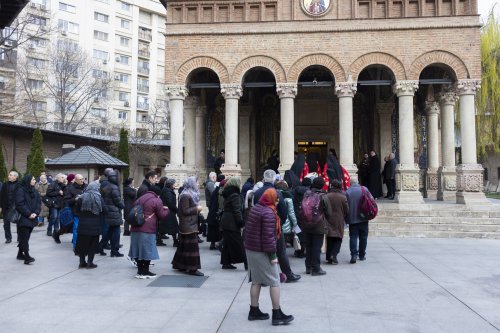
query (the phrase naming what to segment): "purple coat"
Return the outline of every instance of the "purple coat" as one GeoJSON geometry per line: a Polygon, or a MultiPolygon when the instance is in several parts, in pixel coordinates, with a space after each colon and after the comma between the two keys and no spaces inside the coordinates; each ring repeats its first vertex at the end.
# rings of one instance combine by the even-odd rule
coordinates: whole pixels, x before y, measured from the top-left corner
{"type": "Polygon", "coordinates": [[[169,210],[163,206],[163,204],[160,198],[154,192],[148,191],[135,201],[134,205],[141,204],[143,208],[144,218],[145,216],[145,222],[142,226],[138,227],[131,226],[130,231],[133,232],[156,233],[157,227],[157,221],[166,218],[169,213],[169,210]]]}
{"type": "Polygon", "coordinates": [[[259,203],[250,210],[247,221],[245,225],[245,248],[252,251],[259,252],[272,253],[276,252],[276,218],[272,209],[259,203]]]}

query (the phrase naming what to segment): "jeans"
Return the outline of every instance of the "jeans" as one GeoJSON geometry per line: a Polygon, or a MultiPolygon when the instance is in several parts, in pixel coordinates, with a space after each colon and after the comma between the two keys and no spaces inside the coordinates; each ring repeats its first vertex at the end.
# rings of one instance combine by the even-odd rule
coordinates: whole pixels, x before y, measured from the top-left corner
{"type": "MultiPolygon", "coordinates": [[[[3,222],[4,226],[3,226],[5,233],[5,239],[8,240],[12,240],[11,225],[10,221],[7,221],[4,216],[3,222]]],[[[4,215],[8,213],[5,210],[4,215]]]]}
{"type": "Polygon", "coordinates": [[[18,244],[19,249],[22,253],[27,254],[29,251],[29,241],[31,233],[33,229],[34,228],[29,227],[25,227],[23,226],[18,228],[18,232],[19,246],[18,244]]]}
{"type": "Polygon", "coordinates": [[[73,239],[72,237],[73,249],[77,248],[76,247],[77,237],[77,232],[79,221],[79,217],[75,216],[73,218],[73,239]]]}
{"type": "Polygon", "coordinates": [[[369,231],[368,222],[360,222],[362,223],[352,224],[349,225],[350,247],[351,256],[355,256],[359,254],[360,257],[364,257],[366,254],[367,240],[369,231]],[[359,239],[359,252],[358,249],[358,237],[359,239]]]}
{"type": "Polygon", "coordinates": [[[49,209],[49,224],[47,228],[47,232],[52,231],[57,232],[59,229],[59,214],[60,210],[57,208],[53,207],[49,209]]]}
{"type": "Polygon", "coordinates": [[[342,238],[334,237],[327,237],[326,256],[326,260],[335,259],[337,256],[340,250],[342,242],[342,238]]]}
{"type": "Polygon", "coordinates": [[[324,235],[322,234],[314,234],[303,232],[306,239],[306,256],[305,263],[306,269],[310,269],[314,272],[320,271],[320,263],[321,249],[323,245],[324,235]]]}
{"type": "Polygon", "coordinates": [[[280,266],[281,271],[287,276],[289,276],[292,274],[292,270],[291,270],[288,257],[286,252],[285,235],[281,233],[281,237],[277,240],[277,246],[276,251],[278,262],[280,266]]]}
{"type": "Polygon", "coordinates": [[[111,247],[111,254],[115,254],[119,252],[119,248],[120,236],[121,230],[119,225],[117,226],[109,226],[108,229],[107,233],[103,234],[103,236],[100,242],[100,249],[102,250],[107,243],[109,241],[110,241],[111,247]]]}

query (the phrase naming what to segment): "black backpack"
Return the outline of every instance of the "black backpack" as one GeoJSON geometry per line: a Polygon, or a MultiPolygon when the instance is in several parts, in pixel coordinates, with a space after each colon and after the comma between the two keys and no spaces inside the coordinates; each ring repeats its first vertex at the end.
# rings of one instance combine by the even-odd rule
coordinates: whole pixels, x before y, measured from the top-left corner
{"type": "Polygon", "coordinates": [[[138,204],[137,204],[132,207],[127,217],[127,222],[128,222],[130,226],[137,227],[141,227],[145,222],[147,218],[151,218],[154,214],[148,217],[144,216],[144,213],[142,205],[138,204]]]}

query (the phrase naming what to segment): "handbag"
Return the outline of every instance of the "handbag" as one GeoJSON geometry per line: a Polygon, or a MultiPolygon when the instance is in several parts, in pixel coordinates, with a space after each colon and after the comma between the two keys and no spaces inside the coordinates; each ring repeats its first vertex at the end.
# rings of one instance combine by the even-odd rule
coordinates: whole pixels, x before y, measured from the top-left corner
{"type": "Polygon", "coordinates": [[[21,215],[13,205],[12,207],[10,207],[6,214],[5,218],[8,222],[16,224],[20,221],[21,217],[21,215]]]}
{"type": "Polygon", "coordinates": [[[301,244],[298,236],[296,235],[298,234],[295,234],[293,240],[293,247],[295,251],[301,250],[301,244]]]}
{"type": "Polygon", "coordinates": [[[42,202],[45,206],[49,208],[53,208],[55,205],[55,198],[49,197],[46,195],[41,197],[42,202]]]}

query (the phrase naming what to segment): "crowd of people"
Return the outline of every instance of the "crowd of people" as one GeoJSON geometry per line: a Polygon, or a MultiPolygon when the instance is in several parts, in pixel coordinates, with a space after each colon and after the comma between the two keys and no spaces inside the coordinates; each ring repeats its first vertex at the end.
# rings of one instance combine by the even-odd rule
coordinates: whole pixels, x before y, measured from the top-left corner
{"type": "MultiPolygon", "coordinates": [[[[292,271],[286,247],[294,247],[293,257],[304,259],[305,273],[314,276],[326,275],[321,264],[337,265],[345,227],[349,226],[351,264],[365,260],[368,234],[368,219],[361,214],[359,206],[364,191],[372,190],[371,178],[362,178],[368,186],[362,186],[341,167],[334,150],[330,150],[324,167],[305,159],[302,154],[298,154],[292,167],[282,175],[272,168],[265,171],[261,181],[256,182],[251,177],[242,185],[238,177],[226,177],[220,172],[211,172],[205,184],[205,198],[208,214],[206,218],[201,214],[203,207],[197,177],[188,177],[176,192],[175,179],[161,178],[153,171],[147,173],[139,187],[134,188],[134,179],[126,178],[120,187],[120,173],[108,167],[97,180],[87,183],[81,174],[57,174],[53,179],[44,173],[37,178],[27,173],[20,181],[18,173],[12,170],[0,191],[0,204],[3,214],[6,243],[12,243],[11,223],[17,226],[18,258],[28,265],[35,261],[29,250],[30,235],[35,227],[44,225],[47,218],[47,235],[59,244],[63,235],[71,233],[74,253],[79,257],[79,268],[93,269],[97,267],[93,260],[96,255],[106,256],[109,249],[111,257],[122,257],[120,239],[123,224],[123,236],[130,236],[129,260],[137,267],[136,279],[152,279],[157,275],[150,271],[151,261],[159,259],[158,246],[165,246],[164,240],[172,237],[176,251],[171,263],[173,269],[195,276],[202,276],[199,244],[203,241],[199,235],[205,236],[210,245],[209,250],[220,250],[220,267],[225,270],[235,270],[240,263],[249,275],[251,303],[248,320],[267,320],[270,316],[259,309],[259,297],[262,286],[269,286],[272,304],[272,325],[283,325],[293,320],[293,316],[284,314],[280,307],[280,283],[296,282],[302,277],[292,271]],[[144,223],[134,223],[139,205],[144,223]],[[325,254],[324,261],[321,260],[322,249],[325,254]],[[311,167],[315,167],[314,172],[309,172],[311,167]]],[[[394,155],[387,156],[383,174],[390,192],[392,188],[394,155]]],[[[367,169],[377,164],[375,154],[368,160],[367,169]]]]}

